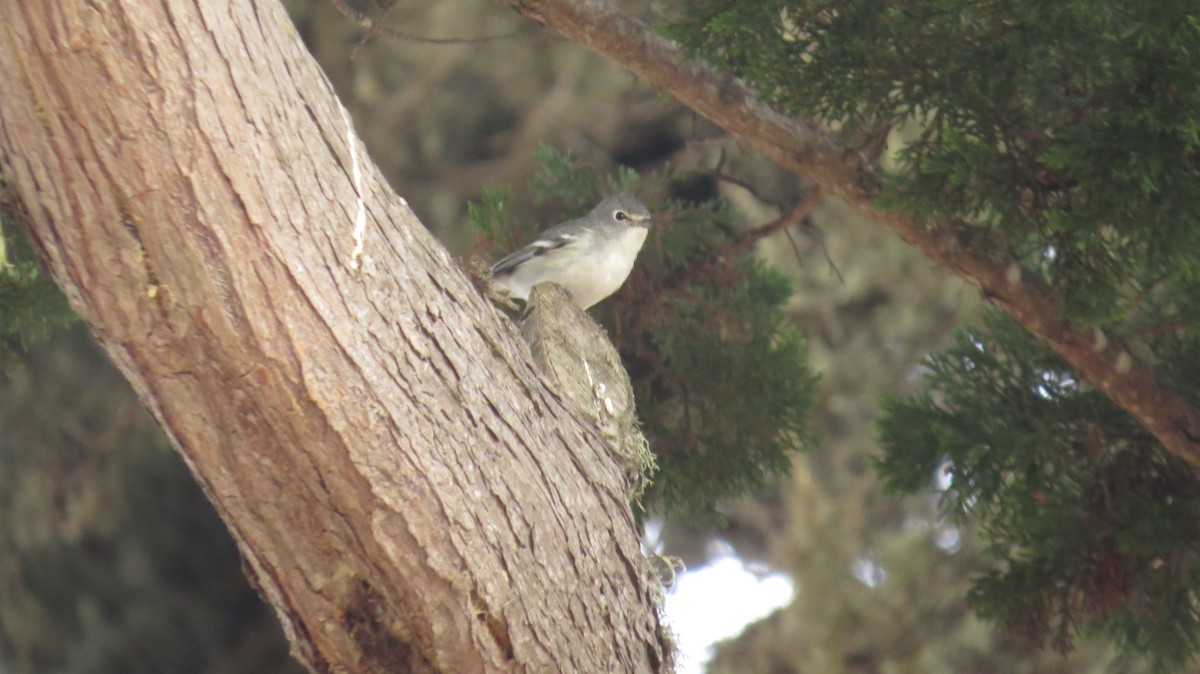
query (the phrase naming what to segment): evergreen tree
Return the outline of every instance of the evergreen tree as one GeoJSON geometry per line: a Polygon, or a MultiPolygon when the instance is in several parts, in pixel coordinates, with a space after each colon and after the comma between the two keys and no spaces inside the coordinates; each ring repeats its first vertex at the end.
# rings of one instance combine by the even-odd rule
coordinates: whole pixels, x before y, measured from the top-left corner
{"type": "MultiPolygon", "coordinates": [[[[702,56],[749,80],[776,106],[841,127],[852,147],[871,153],[890,128],[909,140],[889,154],[886,205],[902,207],[930,221],[960,220],[965,234],[1005,242],[1065,301],[1065,316],[1095,330],[1098,340],[1123,340],[1167,381],[1194,398],[1199,379],[1195,338],[1200,126],[1200,26],[1193,3],[1096,0],[985,2],[918,0],[912,2],[695,0],[670,32],[702,56]]],[[[928,490],[935,475],[945,509],[978,525],[995,565],[978,576],[969,595],[980,614],[1038,642],[1068,649],[1079,634],[1101,633],[1166,669],[1190,660],[1198,638],[1192,545],[1197,487],[1191,470],[1059,358],[1011,322],[991,316],[950,349],[929,359],[925,393],[887,399],[879,465],[890,486],[905,493],[928,490]]],[[[679,176],[659,171],[621,172],[608,184],[557,153],[543,152],[544,171],[534,190],[560,217],[587,209],[601,193],[637,183],[667,220],[655,245],[648,245],[628,296],[652,299],[641,309],[616,298],[597,311],[634,370],[642,419],[659,455],[661,473],[651,501],[677,514],[712,514],[715,502],[762,483],[787,463],[808,433],[802,423],[814,391],[796,332],[784,322],[789,290],[779,275],[751,257],[736,254],[728,264],[706,264],[741,236],[729,205],[689,194],[679,176]]],[[[291,2],[299,27],[358,110],[360,129],[388,170],[411,187],[434,172],[415,202],[445,238],[460,237],[438,191],[482,166],[483,182],[521,183],[528,171],[518,147],[496,177],[497,141],[540,96],[514,77],[496,84],[461,64],[480,50],[527,50],[568,83],[580,77],[530,46],[448,46],[434,58],[442,71],[377,39],[365,51],[380,58],[350,65],[351,24],[312,19],[330,4],[291,2]],[[439,108],[423,100],[402,143],[396,141],[394,118],[368,109],[405,69],[440,73],[451,102],[439,108]],[[318,37],[317,24],[341,29],[339,38],[318,37]]],[[[0,348],[24,346],[70,313],[15,240],[8,239],[7,264],[0,264],[0,348]]],[[[527,239],[533,228],[514,235],[501,194],[492,192],[472,217],[500,250],[527,239]]],[[[831,553],[821,536],[847,536],[843,523],[808,523],[829,578],[838,578],[839,553],[856,554],[854,540],[831,553]]],[[[639,147],[638,164],[650,167],[644,148],[675,147],[678,137],[644,134],[625,144],[639,147]]],[[[239,573],[215,527],[204,525],[229,573],[239,573]]],[[[185,482],[181,469],[146,460],[146,472],[185,482]]],[[[952,570],[953,583],[926,579],[921,598],[962,585],[952,570]]],[[[907,652],[918,625],[901,625],[895,650],[907,652]]],[[[0,476],[0,488],[13,495],[20,481],[0,476]]],[[[616,88],[616,84],[588,75],[588,86],[616,88]]],[[[922,608],[938,625],[953,618],[922,608]]],[[[819,509],[846,510],[846,504],[819,502],[819,509]]],[[[637,116],[625,109],[622,122],[636,127],[637,116]]],[[[70,568],[65,545],[55,564],[70,568]]],[[[987,669],[973,658],[960,671],[987,669]]],[[[457,34],[481,27],[452,22],[457,34]]],[[[72,609],[55,593],[54,608],[72,609]]],[[[622,143],[607,137],[602,153],[622,143]]],[[[101,584],[120,570],[103,569],[101,584]]],[[[152,573],[148,585],[165,589],[152,573]]]]}
{"type": "MultiPolygon", "coordinates": [[[[692,49],[746,79],[774,104],[793,114],[815,116],[849,130],[915,129],[914,138],[895,149],[883,202],[931,222],[960,221],[963,236],[1005,243],[1049,289],[1063,296],[1063,318],[1092,329],[1098,350],[1116,339],[1192,401],[1200,388],[1197,283],[1200,235],[1200,19],[1194,2],[1076,2],[930,0],[884,4],[860,0],[821,2],[699,0],[671,32],[692,49]]],[[[886,450],[878,462],[891,485],[910,492],[926,488],[939,469],[953,478],[946,502],[959,515],[978,517],[997,566],[976,581],[970,597],[982,614],[1035,639],[1068,649],[1076,635],[1100,631],[1164,669],[1190,662],[1200,641],[1196,584],[1194,468],[1164,450],[1150,434],[1070,367],[1011,323],[993,317],[949,351],[930,358],[929,390],[913,399],[891,401],[880,429],[886,450]]]]}

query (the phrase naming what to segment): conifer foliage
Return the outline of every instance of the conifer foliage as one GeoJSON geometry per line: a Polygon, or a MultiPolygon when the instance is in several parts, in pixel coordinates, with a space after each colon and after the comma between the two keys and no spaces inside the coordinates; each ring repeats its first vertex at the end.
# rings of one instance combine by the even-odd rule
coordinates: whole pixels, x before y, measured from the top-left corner
{"type": "Polygon", "coordinates": [[[65,298],[53,281],[39,267],[27,241],[18,232],[13,222],[20,216],[15,205],[7,198],[5,185],[0,181],[0,374],[3,374],[17,362],[19,357],[30,344],[45,338],[57,327],[70,323],[74,318],[65,298]]]}
{"type": "MultiPolygon", "coordinates": [[[[880,3],[869,0],[697,0],[668,32],[694,52],[751,82],[767,100],[792,114],[815,117],[848,130],[906,128],[910,139],[891,153],[884,206],[904,209],[927,221],[954,222],[1002,244],[1062,298],[1062,317],[1094,329],[1099,344],[1115,336],[1181,392],[1199,400],[1200,282],[1200,6],[1180,0],[1146,3],[1130,0],[1004,1],[926,0],[880,3]]],[[[878,464],[893,487],[918,492],[943,470],[953,482],[944,495],[953,513],[980,518],[997,566],[976,582],[971,598],[982,614],[1043,642],[1065,649],[1077,634],[1100,631],[1167,670],[1187,663],[1200,645],[1196,536],[1200,487],[1193,470],[1167,454],[1144,429],[1015,324],[993,316],[947,352],[930,357],[928,390],[913,400],[889,400],[881,431],[885,452],[878,464]]]]}
{"type": "Polygon", "coordinates": [[[942,503],[955,518],[971,518],[980,523],[988,551],[999,563],[976,581],[968,599],[977,611],[1011,630],[1063,651],[1069,649],[1079,632],[1102,632],[1127,651],[1146,655],[1163,670],[1183,665],[1200,645],[1200,621],[1195,604],[1200,585],[1200,542],[1195,535],[1200,516],[1200,485],[1187,463],[1165,451],[1134,419],[1073,373],[1063,360],[1007,318],[993,312],[980,327],[962,332],[955,346],[928,359],[927,390],[911,399],[886,399],[880,429],[885,452],[877,462],[890,488],[911,493],[928,487],[931,476],[943,475],[942,503]]]}

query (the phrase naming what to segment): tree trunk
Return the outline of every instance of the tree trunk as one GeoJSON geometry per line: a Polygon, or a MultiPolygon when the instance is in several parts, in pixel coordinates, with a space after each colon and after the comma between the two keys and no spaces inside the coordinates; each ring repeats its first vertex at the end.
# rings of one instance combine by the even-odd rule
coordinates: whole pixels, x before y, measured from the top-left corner
{"type": "Polygon", "coordinates": [[[52,273],[179,450],[229,526],[261,591],[278,613],[299,657],[317,672],[664,671],[671,659],[655,609],[657,588],[638,544],[622,472],[603,436],[542,383],[512,325],[492,310],[369,162],[330,86],[308,55],[279,4],[252,0],[130,0],[100,4],[67,1],[0,2],[0,171],[52,273]]]}

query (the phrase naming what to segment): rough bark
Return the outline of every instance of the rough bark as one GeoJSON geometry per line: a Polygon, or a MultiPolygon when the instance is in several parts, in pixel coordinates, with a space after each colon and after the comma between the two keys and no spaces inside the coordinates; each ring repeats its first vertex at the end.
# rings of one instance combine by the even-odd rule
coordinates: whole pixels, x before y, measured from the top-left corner
{"type": "Polygon", "coordinates": [[[107,2],[0,2],[0,171],[27,214],[29,232],[61,287],[176,445],[234,534],[253,577],[278,613],[300,659],[319,672],[662,671],[671,667],[655,605],[656,588],[634,532],[621,465],[607,453],[604,435],[565,406],[534,372],[514,327],[490,308],[368,161],[344,113],[277,2],[254,0],[130,0],[107,2]]]}
{"type": "Polygon", "coordinates": [[[1200,469],[1200,411],[1184,396],[1175,391],[1117,337],[1075,324],[1065,318],[1063,295],[1039,281],[1023,267],[1002,240],[983,235],[959,222],[921,223],[905,213],[875,208],[883,184],[866,157],[845,148],[835,136],[809,121],[788,117],[758,101],[753,90],[735,78],[725,76],[700,61],[685,58],[673,44],[657,35],[649,25],[602,0],[504,0],[518,12],[611,59],[745,141],[786,168],[812,179],[829,193],[839,197],[945,267],[978,286],[986,297],[1050,346],[1091,382],[1145,426],[1169,450],[1200,469]]]}

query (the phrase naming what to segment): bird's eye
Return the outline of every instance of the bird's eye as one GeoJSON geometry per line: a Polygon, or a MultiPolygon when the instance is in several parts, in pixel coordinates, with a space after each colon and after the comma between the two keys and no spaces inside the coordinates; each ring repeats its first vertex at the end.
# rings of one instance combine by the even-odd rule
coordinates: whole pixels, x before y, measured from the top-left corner
{"type": "Polygon", "coordinates": [[[618,210],[613,213],[614,219],[620,222],[628,221],[629,217],[624,211],[618,210]]]}

